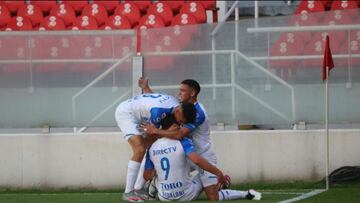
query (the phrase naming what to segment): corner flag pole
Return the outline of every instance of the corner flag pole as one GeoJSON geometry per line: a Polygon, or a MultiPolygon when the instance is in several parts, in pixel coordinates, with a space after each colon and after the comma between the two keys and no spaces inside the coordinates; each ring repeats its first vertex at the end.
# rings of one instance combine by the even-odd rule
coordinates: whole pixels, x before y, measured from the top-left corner
{"type": "Polygon", "coordinates": [[[328,80],[329,72],[329,68],[330,67],[326,66],[326,78],[327,78],[325,82],[325,141],[326,145],[325,149],[326,159],[326,190],[329,190],[329,129],[328,125],[329,101],[328,80]]]}
{"type": "Polygon", "coordinates": [[[323,74],[322,77],[323,81],[325,81],[325,109],[325,154],[326,158],[325,162],[326,168],[326,190],[330,189],[329,188],[329,137],[329,128],[328,124],[329,112],[329,92],[328,88],[329,72],[334,66],[334,65],[330,48],[330,42],[329,37],[327,34],[326,38],[324,54],[323,65],[322,70],[323,74]]]}

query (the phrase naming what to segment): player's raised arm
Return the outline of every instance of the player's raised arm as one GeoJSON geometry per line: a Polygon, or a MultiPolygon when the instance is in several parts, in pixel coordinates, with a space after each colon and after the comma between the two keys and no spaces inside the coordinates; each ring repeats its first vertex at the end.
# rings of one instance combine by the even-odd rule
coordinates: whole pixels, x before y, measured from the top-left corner
{"type": "Polygon", "coordinates": [[[149,79],[141,77],[140,79],[139,77],[138,86],[142,89],[143,93],[153,93],[152,89],[149,86],[149,79]]]}

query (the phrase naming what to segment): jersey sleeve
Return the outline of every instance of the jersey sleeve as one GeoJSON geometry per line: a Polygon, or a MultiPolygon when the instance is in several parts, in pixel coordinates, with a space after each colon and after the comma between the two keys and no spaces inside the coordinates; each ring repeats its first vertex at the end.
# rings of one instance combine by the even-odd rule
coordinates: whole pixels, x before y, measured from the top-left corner
{"type": "Polygon", "coordinates": [[[204,122],[206,118],[205,117],[205,113],[200,107],[198,103],[195,107],[196,107],[196,118],[194,123],[187,123],[183,125],[183,127],[188,128],[190,131],[191,132],[193,131],[204,122]]]}
{"type": "Polygon", "coordinates": [[[145,166],[144,165],[145,170],[149,170],[154,169],[154,165],[150,158],[150,153],[149,151],[150,147],[147,151],[146,155],[145,166]]]}
{"type": "Polygon", "coordinates": [[[153,107],[155,108],[151,108],[150,113],[150,119],[151,123],[155,125],[158,129],[159,128],[161,124],[161,120],[164,119],[167,115],[171,115],[172,108],[163,108],[153,107]]]}
{"type": "Polygon", "coordinates": [[[180,141],[182,146],[184,150],[186,157],[189,154],[193,152],[195,152],[195,147],[191,139],[185,137],[181,140],[180,141]]]}

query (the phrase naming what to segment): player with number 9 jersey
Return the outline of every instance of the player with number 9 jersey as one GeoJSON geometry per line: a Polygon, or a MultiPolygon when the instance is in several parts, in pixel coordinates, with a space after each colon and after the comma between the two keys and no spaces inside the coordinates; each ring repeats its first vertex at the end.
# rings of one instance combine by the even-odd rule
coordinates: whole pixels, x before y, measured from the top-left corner
{"type": "Polygon", "coordinates": [[[192,141],[188,138],[184,138],[180,141],[166,138],[161,138],[156,141],[149,149],[146,155],[145,170],[155,169],[157,174],[156,185],[158,192],[158,196],[161,201],[177,200],[182,201],[190,201],[196,199],[202,190],[202,185],[199,178],[192,180],[190,174],[191,168],[188,159],[186,158],[190,153],[194,153],[195,151],[192,141]]]}

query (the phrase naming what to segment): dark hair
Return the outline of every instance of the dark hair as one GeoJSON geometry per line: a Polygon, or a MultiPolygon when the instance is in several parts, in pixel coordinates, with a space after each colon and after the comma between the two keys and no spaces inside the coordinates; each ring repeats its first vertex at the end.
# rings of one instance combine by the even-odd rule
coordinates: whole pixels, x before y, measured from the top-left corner
{"type": "Polygon", "coordinates": [[[195,90],[196,94],[197,95],[201,90],[199,83],[195,80],[191,79],[188,79],[184,80],[180,83],[183,84],[187,85],[195,90]]]}
{"type": "Polygon", "coordinates": [[[173,115],[168,115],[163,119],[161,121],[161,125],[162,129],[166,130],[167,129],[172,125],[175,123],[176,123],[176,121],[173,115]]]}
{"type": "Polygon", "coordinates": [[[195,122],[196,116],[196,111],[195,107],[193,103],[189,103],[185,102],[186,103],[182,103],[181,105],[183,113],[183,115],[186,121],[184,122],[187,123],[191,123],[195,122]]]}

